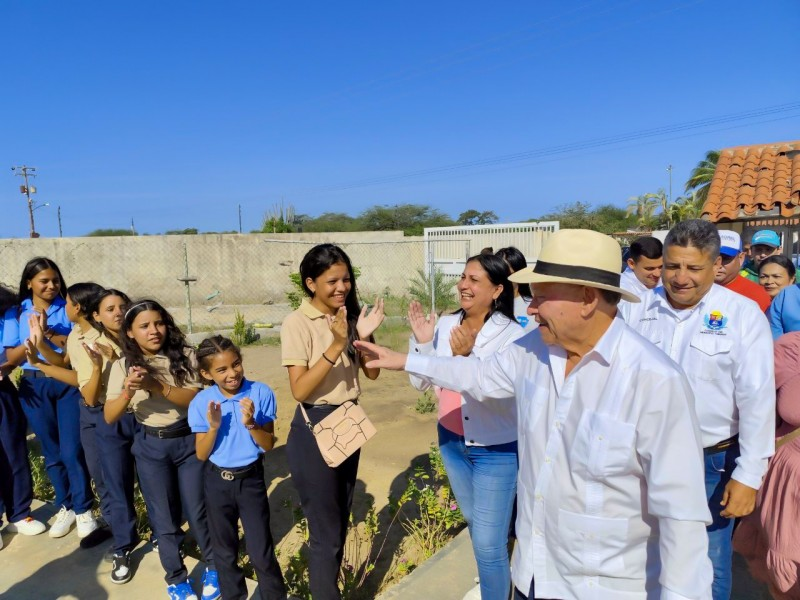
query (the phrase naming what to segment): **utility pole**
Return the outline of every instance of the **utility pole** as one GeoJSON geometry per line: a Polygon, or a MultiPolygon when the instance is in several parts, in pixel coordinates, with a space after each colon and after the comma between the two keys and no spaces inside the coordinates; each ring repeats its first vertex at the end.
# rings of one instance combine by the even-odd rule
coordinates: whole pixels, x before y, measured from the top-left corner
{"type": "Polygon", "coordinates": [[[669,202],[671,205],[672,201],[672,172],[673,168],[671,164],[667,166],[667,170],[669,174],[669,202]]]}
{"type": "Polygon", "coordinates": [[[25,165],[11,167],[12,171],[16,172],[15,174],[24,178],[25,184],[19,188],[21,193],[25,194],[27,198],[30,226],[30,237],[32,238],[39,237],[35,230],[34,217],[33,213],[34,211],[33,202],[31,194],[36,192],[36,188],[29,185],[29,177],[34,178],[36,177],[36,167],[29,167],[25,165]]]}
{"type": "Polygon", "coordinates": [[[61,209],[60,204],[57,208],[58,227],[59,231],[59,238],[63,237],[62,223],[61,214],[61,209]]]}
{"type": "Polygon", "coordinates": [[[133,236],[136,236],[136,232],[134,224],[134,220],[135,219],[131,218],[131,231],[133,236]]]}
{"type": "Polygon", "coordinates": [[[238,214],[239,232],[241,235],[242,231],[242,215],[241,204],[238,204],[238,214]]]}

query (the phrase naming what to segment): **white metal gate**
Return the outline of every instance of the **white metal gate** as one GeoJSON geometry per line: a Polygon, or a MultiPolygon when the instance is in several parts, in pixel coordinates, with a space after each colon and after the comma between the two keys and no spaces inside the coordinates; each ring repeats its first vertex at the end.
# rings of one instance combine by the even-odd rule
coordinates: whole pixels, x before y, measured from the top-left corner
{"type": "Polygon", "coordinates": [[[546,239],[553,233],[559,230],[559,221],[483,225],[424,228],[425,249],[427,260],[428,277],[431,284],[431,303],[434,310],[436,301],[433,282],[437,271],[448,277],[458,277],[462,273],[468,257],[477,253],[483,248],[492,247],[494,251],[504,247],[513,246],[521,251],[529,264],[535,262],[546,239]]]}

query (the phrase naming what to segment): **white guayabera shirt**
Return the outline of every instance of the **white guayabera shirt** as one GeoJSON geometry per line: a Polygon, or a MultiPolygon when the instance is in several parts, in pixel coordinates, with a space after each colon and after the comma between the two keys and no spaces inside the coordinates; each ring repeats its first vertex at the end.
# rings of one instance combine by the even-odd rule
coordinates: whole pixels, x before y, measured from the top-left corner
{"type": "Polygon", "coordinates": [[[696,399],[696,408],[704,447],[710,447],[739,433],[740,454],[732,478],[754,489],[760,488],[770,457],[774,452],[775,416],[774,350],[768,319],[753,300],[714,284],[698,304],[691,309],[677,310],[670,305],[663,287],[654,289],[637,304],[620,303],[620,312],[629,325],[665,352],[685,370],[696,399]]]}
{"type": "Polygon", "coordinates": [[[633,270],[629,267],[624,271],[623,271],[620,277],[620,287],[640,297],[642,297],[650,291],[636,276],[633,270]]]}
{"type": "Polygon", "coordinates": [[[514,586],[526,592],[534,578],[536,597],[587,600],[662,600],[707,599],[711,597],[712,568],[707,556],[706,524],[711,522],[705,494],[703,457],[690,386],[677,364],[617,318],[599,341],[565,379],[566,353],[561,347],[544,345],[538,332],[525,336],[501,352],[482,360],[473,357],[439,358],[409,354],[405,370],[441,386],[487,399],[516,395],[518,411],[519,454],[517,543],[512,561],[514,586]]]}

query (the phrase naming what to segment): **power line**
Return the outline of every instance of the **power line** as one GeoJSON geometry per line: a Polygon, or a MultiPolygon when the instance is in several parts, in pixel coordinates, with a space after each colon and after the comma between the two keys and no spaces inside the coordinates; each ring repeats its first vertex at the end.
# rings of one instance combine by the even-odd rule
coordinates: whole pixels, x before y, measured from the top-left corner
{"type": "Polygon", "coordinates": [[[306,193],[341,191],[390,183],[432,175],[531,160],[536,158],[570,153],[644,139],[754,119],[796,111],[800,111],[800,100],[789,103],[750,110],[742,112],[652,128],[610,136],[545,147],[528,151],[503,155],[406,172],[307,189],[306,193]]]}

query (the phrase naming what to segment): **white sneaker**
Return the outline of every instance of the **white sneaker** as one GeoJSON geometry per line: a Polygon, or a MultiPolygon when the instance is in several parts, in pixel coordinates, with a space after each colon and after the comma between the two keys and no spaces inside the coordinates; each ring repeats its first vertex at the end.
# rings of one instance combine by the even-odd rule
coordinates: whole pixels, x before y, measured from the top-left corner
{"type": "Polygon", "coordinates": [[[463,600],[481,600],[481,595],[480,584],[479,584],[473,588],[464,595],[463,600]]]}
{"type": "Polygon", "coordinates": [[[50,526],[49,535],[52,538],[59,538],[68,534],[76,520],[76,516],[73,510],[72,510],[62,506],[55,518],[54,523],[50,526]]]}
{"type": "Polygon", "coordinates": [[[46,530],[46,526],[41,522],[29,516],[27,518],[8,524],[6,528],[8,532],[31,536],[38,535],[42,533],[46,530]]]}
{"type": "Polygon", "coordinates": [[[77,532],[79,538],[84,538],[100,527],[97,521],[94,517],[91,510],[77,515],[76,519],[77,523],[77,532]]]}

